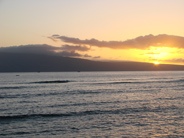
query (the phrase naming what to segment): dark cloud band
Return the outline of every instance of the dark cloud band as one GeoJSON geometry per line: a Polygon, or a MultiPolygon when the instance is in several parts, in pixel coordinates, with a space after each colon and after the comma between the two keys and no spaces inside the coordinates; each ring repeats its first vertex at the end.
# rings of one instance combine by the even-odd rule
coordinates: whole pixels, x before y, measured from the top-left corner
{"type": "Polygon", "coordinates": [[[64,56],[68,56],[72,57],[73,56],[78,57],[83,55],[78,54],[80,53],[75,52],[76,50],[81,51],[89,50],[88,48],[80,46],[72,46],[66,45],[62,47],[56,47],[44,44],[42,45],[37,44],[39,45],[26,45],[16,46],[6,47],[2,47],[0,48],[0,52],[17,53],[24,53],[41,54],[53,55],[64,56]]]}
{"type": "Polygon", "coordinates": [[[163,34],[155,36],[150,34],[151,35],[141,36],[137,37],[137,38],[124,41],[100,41],[96,39],[88,39],[82,40],[78,38],[69,37],[65,36],[54,35],[49,38],[52,38],[54,41],[59,40],[60,40],[67,43],[82,45],[86,45],[99,47],[103,47],[115,49],[145,49],[151,47],[149,46],[167,47],[171,47],[184,48],[184,37],[179,36],[169,35],[163,34]]]}

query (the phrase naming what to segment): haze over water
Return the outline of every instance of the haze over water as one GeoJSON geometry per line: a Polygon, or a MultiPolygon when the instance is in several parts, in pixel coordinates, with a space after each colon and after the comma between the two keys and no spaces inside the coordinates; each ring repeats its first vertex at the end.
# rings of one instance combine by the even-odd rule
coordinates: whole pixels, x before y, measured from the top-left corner
{"type": "Polygon", "coordinates": [[[49,73],[0,73],[0,137],[14,137],[18,138],[23,137],[92,137],[184,137],[184,71],[157,71],[153,72],[149,71],[145,72],[71,72],[49,73]]]}

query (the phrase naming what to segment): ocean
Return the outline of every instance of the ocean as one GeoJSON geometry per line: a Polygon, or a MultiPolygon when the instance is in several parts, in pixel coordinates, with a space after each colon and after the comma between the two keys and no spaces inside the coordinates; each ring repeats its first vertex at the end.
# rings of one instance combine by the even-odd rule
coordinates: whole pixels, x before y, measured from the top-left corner
{"type": "Polygon", "coordinates": [[[144,137],[173,138],[184,137],[184,71],[134,71],[130,72],[59,72],[21,73],[0,73],[0,137],[5,138],[31,138],[35,137],[42,138],[81,138],[85,137],[94,138],[102,138],[100,137],[110,138],[123,137],[121,138],[144,137]]]}

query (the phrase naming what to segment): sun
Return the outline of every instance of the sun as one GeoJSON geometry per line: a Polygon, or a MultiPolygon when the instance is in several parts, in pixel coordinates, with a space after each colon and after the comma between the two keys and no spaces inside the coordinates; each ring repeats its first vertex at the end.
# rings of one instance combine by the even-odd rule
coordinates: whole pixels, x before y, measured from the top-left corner
{"type": "Polygon", "coordinates": [[[156,64],[154,65],[159,65],[161,63],[157,61],[156,61],[152,63],[156,64]]]}

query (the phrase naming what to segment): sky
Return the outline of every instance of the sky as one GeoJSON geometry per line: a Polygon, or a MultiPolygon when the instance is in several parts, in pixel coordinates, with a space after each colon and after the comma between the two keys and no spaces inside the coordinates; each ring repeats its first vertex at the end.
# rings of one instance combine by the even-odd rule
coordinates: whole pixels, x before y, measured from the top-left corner
{"type": "Polygon", "coordinates": [[[184,65],[184,24],[184,0],[0,0],[0,52],[12,52],[25,53],[25,52],[42,54],[57,54],[57,55],[94,60],[113,61],[132,61],[168,64],[179,64],[184,65]]]}

